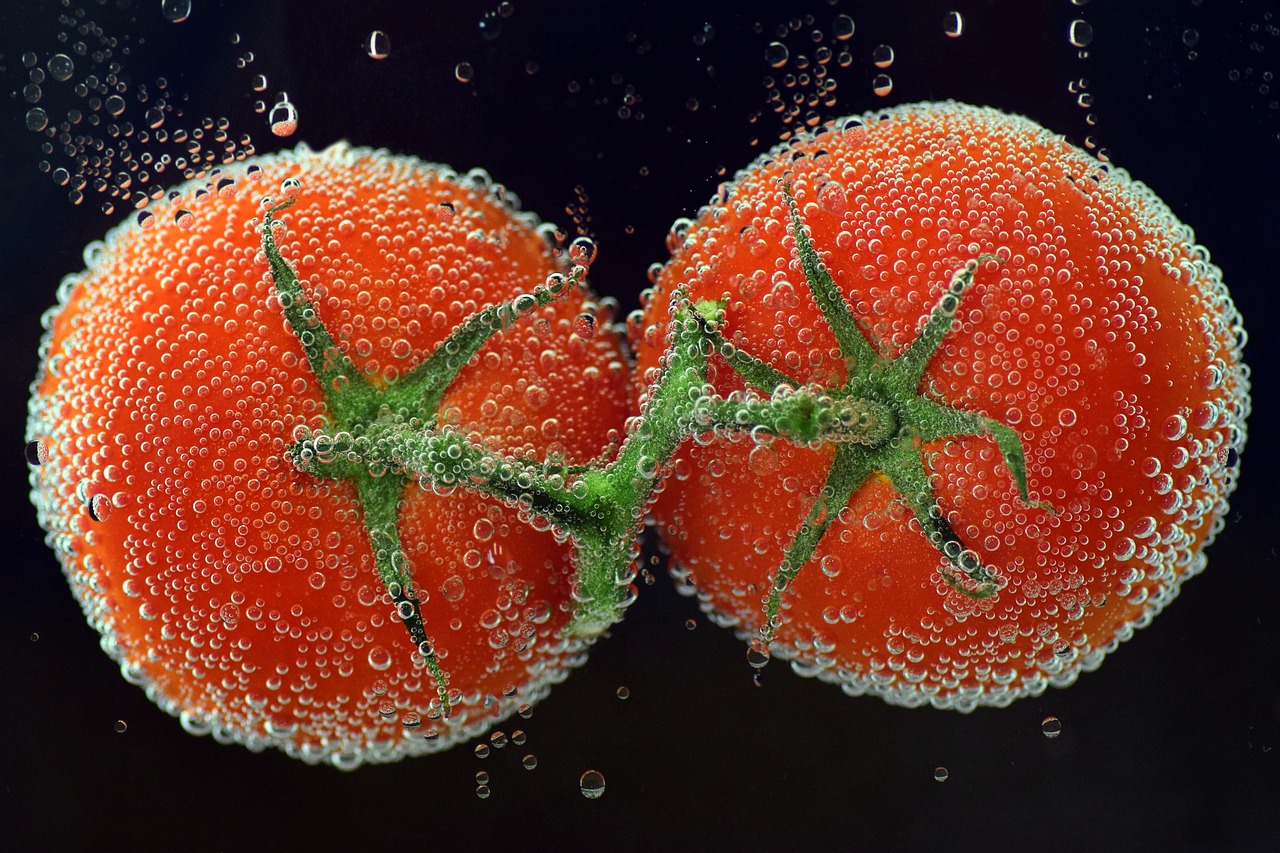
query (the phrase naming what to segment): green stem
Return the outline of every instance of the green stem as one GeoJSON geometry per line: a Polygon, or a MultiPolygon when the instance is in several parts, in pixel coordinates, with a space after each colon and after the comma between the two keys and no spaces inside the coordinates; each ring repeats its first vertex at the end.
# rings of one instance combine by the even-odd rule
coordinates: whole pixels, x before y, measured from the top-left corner
{"type": "Polygon", "coordinates": [[[397,382],[374,388],[340,350],[275,246],[272,215],[292,204],[292,199],[268,210],[262,238],[287,318],[321,384],[333,427],[295,443],[289,455],[303,473],[355,483],[378,573],[436,683],[444,713],[449,711],[448,681],[427,634],[397,527],[398,508],[407,484],[416,480],[438,488],[466,487],[551,524],[573,544],[575,613],[565,631],[595,637],[615,622],[632,599],[636,542],[644,511],[665,468],[686,437],[711,432],[748,432],[811,447],[831,442],[837,449],[823,489],[797,530],[765,598],[763,627],[752,653],[763,662],[781,623],[782,595],[814,553],[838,513],[870,475],[883,474],[892,482],[948,566],[942,576],[954,587],[976,598],[996,594],[1000,581],[949,525],[930,487],[922,443],[970,435],[996,441],[1023,502],[1029,502],[1025,460],[1017,432],[983,414],[954,408],[927,397],[920,388],[926,369],[954,323],[964,293],[989,254],[970,261],[956,271],[917,338],[898,358],[889,358],[869,330],[862,327],[813,246],[788,186],[783,192],[790,211],[796,252],[813,298],[829,324],[849,368],[849,376],[838,388],[807,387],[731,344],[719,332],[725,305],[714,300],[690,304],[681,292],[675,293],[663,366],[639,417],[611,462],[553,468],[484,448],[438,421],[436,409],[457,374],[492,335],[577,285],[586,270],[578,266],[512,301],[486,308],[464,321],[435,352],[397,382]],[[707,383],[709,359],[720,356],[752,388],[721,397],[707,383]]]}

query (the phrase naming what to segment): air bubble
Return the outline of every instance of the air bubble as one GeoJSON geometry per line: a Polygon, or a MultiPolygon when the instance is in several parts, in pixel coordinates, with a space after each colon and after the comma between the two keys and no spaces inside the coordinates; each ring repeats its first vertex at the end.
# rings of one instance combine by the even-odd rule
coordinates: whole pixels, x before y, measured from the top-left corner
{"type": "Polygon", "coordinates": [[[375,646],[370,649],[367,658],[368,662],[371,668],[378,671],[384,671],[389,668],[392,662],[392,656],[383,646],[375,646]]]}
{"type": "Polygon", "coordinates": [[[28,464],[33,466],[43,464],[48,461],[49,457],[48,444],[41,440],[34,440],[27,443],[25,449],[25,457],[28,464]]]}
{"type": "Polygon", "coordinates": [[[190,210],[184,209],[179,209],[174,216],[174,220],[177,226],[185,230],[191,229],[196,221],[193,214],[190,210]]]}
{"type": "Polygon", "coordinates": [[[454,73],[456,80],[461,83],[469,83],[474,77],[474,68],[469,62],[461,62],[456,65],[454,73]]]}
{"type": "Polygon", "coordinates": [[[767,645],[760,638],[756,637],[750,641],[746,656],[748,664],[753,668],[758,670],[767,665],[771,658],[771,653],[767,645]]]}
{"type": "Polygon", "coordinates": [[[126,721],[121,719],[115,721],[114,726],[115,732],[122,734],[126,732],[128,727],[126,721]]]}
{"type": "Polygon", "coordinates": [[[951,11],[946,14],[944,21],[944,32],[947,37],[952,38],[958,38],[963,34],[964,26],[964,20],[962,14],[957,11],[951,11]]]}
{"type": "Polygon", "coordinates": [[[615,692],[615,694],[619,700],[625,700],[629,698],[630,694],[629,688],[625,686],[619,686],[615,692]]]}
{"type": "Polygon", "coordinates": [[[366,48],[367,55],[371,58],[377,60],[385,59],[389,55],[390,49],[390,43],[389,38],[385,32],[378,30],[373,30],[367,41],[366,48]]]}
{"type": "Polygon", "coordinates": [[[191,0],[161,0],[161,10],[164,17],[169,21],[173,23],[180,23],[186,20],[190,16],[192,9],[192,5],[191,0]]]}
{"type": "Polygon", "coordinates": [[[891,77],[886,74],[879,74],[872,80],[872,86],[874,94],[880,97],[886,97],[892,92],[893,84],[891,77]]]}
{"type": "Polygon", "coordinates": [[[768,65],[773,68],[780,68],[786,65],[789,58],[789,52],[785,45],[780,42],[775,41],[770,43],[767,47],[765,53],[765,60],[768,65]]]}
{"type": "Polygon", "coordinates": [[[65,54],[56,54],[48,60],[47,66],[50,76],[57,82],[65,82],[73,76],[74,72],[74,63],[72,59],[65,54]]]}
{"type": "Polygon", "coordinates": [[[882,44],[876,47],[872,53],[872,61],[875,67],[883,69],[890,67],[893,63],[895,58],[894,50],[890,45],[882,44]]]}
{"type": "Polygon", "coordinates": [[[1093,41],[1093,30],[1091,25],[1087,21],[1080,19],[1076,19],[1070,22],[1068,32],[1068,40],[1071,45],[1078,48],[1085,48],[1093,41]]]}
{"type": "Polygon", "coordinates": [[[280,100],[272,107],[268,116],[268,123],[273,134],[279,137],[287,137],[292,135],[297,131],[298,117],[296,109],[288,99],[287,93],[281,93],[280,100]]]}
{"type": "Polygon", "coordinates": [[[534,770],[537,766],[537,758],[532,754],[526,754],[522,759],[522,766],[527,770],[534,770]]]}
{"type": "Polygon", "coordinates": [[[33,132],[38,132],[42,131],[48,126],[49,120],[46,111],[42,108],[36,107],[27,112],[25,118],[25,122],[27,129],[33,132]]]}
{"type": "Polygon", "coordinates": [[[590,339],[594,337],[595,331],[595,316],[587,311],[578,315],[573,322],[573,331],[579,338],[590,339]]]}
{"type": "Polygon", "coordinates": [[[936,766],[933,772],[933,778],[938,782],[945,782],[949,777],[949,770],[944,766],[936,766]]]}
{"type": "Polygon", "coordinates": [[[597,799],[601,797],[605,790],[605,778],[599,771],[593,770],[588,770],[581,775],[579,782],[580,790],[583,796],[588,799],[597,799]]]}
{"type": "Polygon", "coordinates": [[[841,14],[834,18],[832,29],[832,33],[837,40],[844,41],[852,37],[855,31],[855,22],[849,15],[841,14]]]}
{"type": "Polygon", "coordinates": [[[1054,716],[1048,716],[1043,719],[1041,723],[1041,731],[1045,738],[1052,739],[1058,737],[1062,731],[1062,725],[1060,720],[1054,716]]]}

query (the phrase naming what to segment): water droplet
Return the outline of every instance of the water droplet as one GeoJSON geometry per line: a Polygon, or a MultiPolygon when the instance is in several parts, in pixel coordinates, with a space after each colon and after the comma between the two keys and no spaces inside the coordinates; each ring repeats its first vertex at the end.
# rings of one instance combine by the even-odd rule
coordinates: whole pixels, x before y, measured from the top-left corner
{"type": "Polygon", "coordinates": [[[616,691],[616,695],[619,700],[625,700],[629,698],[630,694],[629,688],[625,686],[619,686],[616,691]]]}
{"type": "Polygon", "coordinates": [[[1198,43],[1200,36],[1199,31],[1193,28],[1188,28],[1182,32],[1182,41],[1185,46],[1189,48],[1193,47],[1198,43]]]}
{"type": "Polygon", "coordinates": [[[385,32],[378,30],[373,30],[369,37],[366,46],[366,51],[369,57],[376,60],[381,60],[388,57],[390,50],[390,43],[389,38],[385,32]]]}
{"type": "Polygon", "coordinates": [[[880,97],[886,97],[892,92],[893,84],[892,80],[888,74],[879,74],[873,79],[872,84],[874,94],[880,97]]]}
{"type": "Polygon", "coordinates": [[[883,69],[890,67],[893,63],[895,57],[893,48],[885,44],[881,44],[874,49],[872,55],[872,61],[875,67],[883,69]]]}
{"type": "Polygon", "coordinates": [[[468,83],[474,78],[474,68],[469,62],[459,62],[455,68],[455,78],[462,83],[468,83]]]}
{"type": "Polygon", "coordinates": [[[957,11],[951,11],[946,14],[944,21],[944,32],[948,37],[953,38],[959,37],[963,34],[964,24],[964,20],[962,14],[957,11]]]}
{"type": "Polygon", "coordinates": [[[38,632],[32,632],[29,636],[29,640],[32,642],[38,642],[39,636],[38,632]]]}
{"type": "Polygon", "coordinates": [[[114,724],[114,730],[118,733],[122,734],[126,732],[128,727],[126,721],[122,720],[117,720],[114,724]]]}
{"type": "Polygon", "coordinates": [[[190,210],[180,209],[174,215],[175,222],[179,228],[186,230],[192,228],[195,222],[194,216],[190,210]]]}
{"type": "Polygon", "coordinates": [[[488,744],[482,743],[476,745],[474,749],[474,753],[477,758],[482,759],[488,758],[490,754],[490,748],[488,744]]]}
{"type": "Polygon", "coordinates": [[[1057,737],[1061,734],[1062,728],[1061,722],[1057,717],[1049,716],[1043,719],[1041,725],[1042,734],[1047,738],[1052,739],[1057,737]]]}
{"type": "Polygon", "coordinates": [[[844,41],[852,37],[855,31],[855,23],[851,17],[841,13],[834,18],[832,29],[832,33],[837,40],[844,41]]]}
{"type": "Polygon", "coordinates": [[[527,770],[534,770],[537,766],[537,758],[532,754],[526,754],[522,760],[523,767],[527,770]]]}
{"type": "Polygon", "coordinates": [[[481,799],[487,799],[491,794],[491,790],[488,785],[478,785],[476,789],[476,796],[481,799]]]}
{"type": "Polygon", "coordinates": [[[765,60],[768,65],[773,68],[780,68],[786,65],[789,58],[789,52],[785,45],[780,42],[775,41],[770,43],[767,47],[765,53],[765,60]]]}
{"type": "Polygon", "coordinates": [[[192,8],[191,0],[161,0],[161,10],[164,17],[169,21],[173,23],[179,23],[185,21],[190,15],[192,8]]]}
{"type": "Polygon", "coordinates": [[[602,773],[595,770],[588,770],[582,774],[579,781],[580,789],[583,796],[589,799],[598,799],[603,795],[605,788],[605,779],[602,773]]]}
{"type": "Polygon", "coordinates": [[[949,772],[945,766],[937,766],[933,772],[933,778],[939,782],[945,782],[949,777],[949,772]]]}

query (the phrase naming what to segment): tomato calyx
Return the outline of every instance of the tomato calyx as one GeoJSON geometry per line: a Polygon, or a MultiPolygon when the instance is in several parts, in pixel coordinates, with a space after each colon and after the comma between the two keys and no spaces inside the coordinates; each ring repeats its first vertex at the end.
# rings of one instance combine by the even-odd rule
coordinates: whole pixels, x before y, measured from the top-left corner
{"type": "Polygon", "coordinates": [[[603,633],[635,598],[636,538],[660,475],[686,437],[710,433],[767,435],[810,446],[833,444],[836,450],[826,480],[773,577],[764,603],[765,619],[750,660],[761,667],[781,621],[781,596],[810,558],[837,515],[870,476],[886,476],[944,561],[940,577],[959,592],[978,599],[995,595],[1003,582],[949,525],[930,484],[922,445],[945,437],[988,436],[996,442],[1024,504],[1053,511],[1047,504],[1030,502],[1022,443],[1014,429],[989,417],[931,400],[920,388],[927,367],[953,325],[963,295],[982,264],[999,262],[993,254],[981,255],[957,269],[914,342],[897,357],[884,356],[872,333],[860,324],[812,245],[789,187],[785,187],[797,259],[813,297],[832,330],[848,368],[846,381],[833,388],[805,385],[733,345],[720,333],[725,305],[717,301],[692,302],[681,288],[674,293],[662,370],[613,460],[572,467],[528,460],[482,447],[436,416],[441,398],[464,366],[493,334],[557,297],[586,274],[582,265],[511,301],[491,306],[467,318],[434,353],[399,381],[378,387],[365,378],[335,344],[273,242],[274,215],[293,201],[268,206],[262,239],[286,316],[322,386],[333,431],[300,432],[288,453],[298,470],[319,477],[355,483],[379,574],[425,665],[436,679],[443,713],[449,713],[448,683],[426,631],[395,523],[405,486],[414,481],[442,492],[462,486],[516,507],[524,520],[572,543],[575,612],[563,631],[588,638],[603,633]],[[722,397],[707,380],[711,354],[721,356],[749,387],[722,397]]]}
{"type": "MultiPolygon", "coordinates": [[[[1000,262],[994,254],[979,255],[954,272],[948,287],[933,308],[917,338],[896,358],[887,357],[871,331],[860,324],[812,244],[789,184],[782,191],[790,215],[796,255],[811,294],[831,329],[849,370],[844,384],[827,392],[834,401],[854,401],[881,414],[881,424],[897,429],[869,444],[838,443],[825,483],[774,574],[764,603],[765,619],[751,657],[754,666],[768,661],[768,648],[780,626],[782,594],[813,555],[823,535],[854,494],[873,474],[887,477],[945,563],[939,571],[944,582],[968,597],[983,598],[994,596],[1004,583],[954,531],[932,490],[922,448],[929,441],[966,436],[988,436],[995,440],[1024,504],[1053,511],[1047,504],[1030,502],[1025,458],[1019,436],[1012,428],[982,414],[952,407],[928,398],[920,389],[927,367],[953,325],[964,294],[982,264],[1000,262]]],[[[733,348],[726,350],[726,359],[745,380],[767,393],[791,383],[787,375],[733,348]]]]}

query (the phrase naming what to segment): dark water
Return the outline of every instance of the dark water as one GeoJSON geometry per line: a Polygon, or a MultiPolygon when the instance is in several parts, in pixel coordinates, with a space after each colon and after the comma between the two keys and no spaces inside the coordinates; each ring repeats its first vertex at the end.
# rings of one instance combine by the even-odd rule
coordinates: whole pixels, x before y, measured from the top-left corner
{"type": "MultiPolygon", "coordinates": [[[[7,567],[0,587],[4,749],[0,751],[0,849],[280,850],[453,845],[454,849],[787,849],[1280,850],[1280,623],[1275,614],[1277,555],[1275,335],[1271,333],[1280,209],[1280,4],[1218,0],[937,2],[637,3],[513,1],[509,18],[494,3],[193,2],[189,19],[170,24],[157,1],[4,2],[0,7],[2,190],[3,382],[7,567]],[[1254,369],[1254,408],[1239,490],[1206,569],[1154,623],[1071,688],[969,715],[895,708],[769,667],[762,688],[753,687],[740,642],[710,624],[661,576],[590,660],[522,723],[530,742],[478,760],[470,748],[346,775],[189,736],[122,679],[84,623],[28,506],[21,430],[43,312],[61,275],[81,269],[80,249],[132,209],[89,185],[77,206],[51,176],[68,159],[24,127],[32,106],[66,109],[52,80],[39,104],[28,103],[25,50],[46,61],[80,37],[58,15],[101,25],[132,94],[162,78],[190,124],[227,118],[231,141],[246,133],[257,152],[304,140],[316,148],[343,138],[465,168],[483,166],[544,217],[592,233],[601,246],[592,281],[629,311],[673,219],[690,213],[789,126],[766,102],[766,45],[781,39],[795,56],[831,43],[836,14],[856,21],[848,66],[830,62],[836,104],[813,107],[822,119],[915,100],[954,98],[1025,114],[1082,145],[1089,140],[1157,192],[1212,252],[1252,335],[1245,357],[1254,369]],[[252,103],[284,91],[300,113],[292,140],[276,139],[252,103]],[[583,799],[577,780],[590,767],[605,773],[607,792],[597,801],[583,799]],[[1092,24],[1087,56],[1067,42],[1073,18],[1092,24]],[[390,56],[371,60],[366,43],[374,28],[389,34],[390,56]],[[871,52],[880,43],[894,47],[894,64],[877,70],[871,52]],[[943,33],[947,12],[964,15],[960,38],[943,33]],[[476,771],[490,773],[490,798],[475,797],[476,771]],[[1060,737],[1040,733],[1045,716],[1061,720],[1060,737]],[[877,97],[873,77],[890,75],[893,91],[877,97]],[[520,767],[523,752],[537,753],[536,770],[520,767]],[[471,65],[470,82],[458,82],[459,62],[471,65]]],[[[95,67],[91,45],[76,74],[95,67]]]]}

